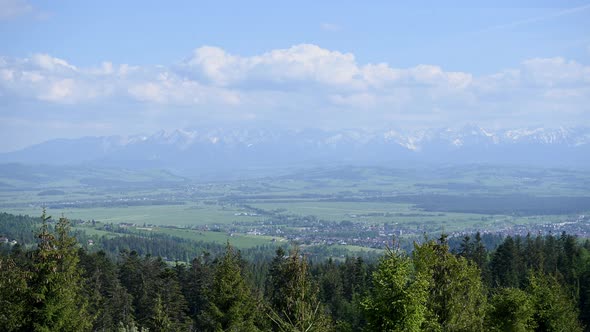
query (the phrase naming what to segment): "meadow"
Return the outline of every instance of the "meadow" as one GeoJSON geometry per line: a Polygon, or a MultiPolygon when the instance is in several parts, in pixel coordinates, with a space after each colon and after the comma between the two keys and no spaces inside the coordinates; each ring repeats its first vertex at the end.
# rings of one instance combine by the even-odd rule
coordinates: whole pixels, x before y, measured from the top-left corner
{"type": "MultiPolygon", "coordinates": [[[[95,220],[102,225],[127,223],[139,228],[150,226],[152,231],[184,238],[222,243],[228,241],[247,247],[291,239],[284,231],[293,233],[302,229],[309,231],[306,222],[327,233],[347,234],[341,225],[350,225],[350,236],[372,236],[375,226],[391,225],[405,231],[399,234],[475,231],[479,230],[493,232],[513,228],[555,223],[566,223],[580,216],[590,214],[590,172],[581,170],[543,169],[476,165],[459,167],[401,169],[368,167],[334,167],[297,170],[284,174],[224,181],[204,181],[163,171],[94,170],[71,168],[20,167],[3,165],[0,180],[0,211],[16,214],[40,215],[44,206],[50,215],[84,221],[95,220]],[[258,228],[265,229],[260,232],[251,232],[258,228]]],[[[116,236],[103,229],[91,229],[84,227],[89,234],[116,236]]],[[[307,242],[317,243],[317,237],[310,236],[307,242]]],[[[326,235],[322,241],[333,243],[326,235]]]]}

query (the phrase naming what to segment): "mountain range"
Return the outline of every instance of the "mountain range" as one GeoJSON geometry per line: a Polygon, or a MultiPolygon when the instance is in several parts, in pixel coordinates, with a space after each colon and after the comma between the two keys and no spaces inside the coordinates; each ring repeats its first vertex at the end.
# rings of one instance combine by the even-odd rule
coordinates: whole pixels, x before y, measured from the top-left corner
{"type": "Polygon", "coordinates": [[[314,129],[302,130],[236,129],[211,129],[160,131],[150,135],[87,137],[72,139],[56,139],[30,146],[21,150],[0,154],[0,163],[56,164],[61,165],[84,164],[133,168],[164,168],[192,170],[243,169],[263,167],[314,166],[325,164],[347,164],[380,165],[427,163],[461,164],[476,163],[517,164],[522,165],[587,167],[590,163],[590,128],[584,127],[562,128],[526,128],[491,130],[472,125],[459,128],[442,128],[418,130],[349,130],[327,131],[314,129]]]}

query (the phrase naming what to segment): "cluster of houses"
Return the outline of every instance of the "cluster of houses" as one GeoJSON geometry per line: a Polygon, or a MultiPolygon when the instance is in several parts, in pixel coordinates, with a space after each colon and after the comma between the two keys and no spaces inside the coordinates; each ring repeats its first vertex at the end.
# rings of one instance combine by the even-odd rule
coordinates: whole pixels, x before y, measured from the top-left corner
{"type": "MultiPolygon", "coordinates": [[[[381,248],[391,243],[393,237],[415,237],[430,233],[441,232],[440,224],[434,225],[410,223],[388,223],[380,224],[361,222],[334,222],[319,220],[313,220],[306,224],[299,221],[294,224],[270,222],[245,223],[234,223],[231,228],[224,230],[234,234],[264,235],[277,237],[308,245],[353,245],[374,248],[381,248]]],[[[480,227],[448,232],[448,237],[459,237],[479,231],[483,233],[491,233],[500,235],[557,234],[564,232],[584,238],[590,238],[590,216],[580,215],[571,218],[566,221],[538,224],[538,223],[510,225],[504,227],[483,229],[480,227]]],[[[223,229],[224,225],[218,225],[223,229]]]]}
{"type": "MultiPolygon", "coordinates": [[[[218,224],[194,226],[189,228],[200,231],[211,231],[224,232],[231,236],[237,235],[264,236],[269,236],[275,239],[283,239],[307,245],[352,245],[370,248],[382,248],[387,245],[391,245],[393,238],[406,237],[410,238],[441,232],[440,224],[423,222],[397,223],[393,222],[379,223],[340,221],[342,222],[321,220],[314,217],[284,216],[269,215],[268,219],[264,221],[253,221],[249,222],[237,221],[231,224],[218,224]]],[[[454,232],[447,231],[448,237],[461,237],[479,231],[483,234],[489,233],[501,235],[556,234],[563,232],[581,237],[590,238],[590,215],[579,215],[560,222],[549,223],[513,224],[506,221],[505,226],[498,225],[492,228],[486,228],[479,226],[454,232]]],[[[134,223],[118,223],[120,229],[131,228],[150,231],[154,225],[145,225],[141,227],[134,223]]],[[[238,215],[256,215],[258,212],[242,212],[238,215]]],[[[0,238],[0,242],[8,243],[8,238],[0,238]]],[[[161,226],[159,227],[178,228],[182,226],[161,226]]],[[[105,229],[113,226],[105,225],[105,229]]]]}

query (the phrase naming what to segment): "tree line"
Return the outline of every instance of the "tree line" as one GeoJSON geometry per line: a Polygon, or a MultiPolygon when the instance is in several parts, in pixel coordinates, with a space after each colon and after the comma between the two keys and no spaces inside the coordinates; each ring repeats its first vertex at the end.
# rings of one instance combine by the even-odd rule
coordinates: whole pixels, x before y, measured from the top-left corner
{"type": "Polygon", "coordinates": [[[220,254],[200,253],[189,263],[170,263],[157,256],[143,255],[136,251],[123,250],[115,259],[103,251],[90,252],[80,246],[70,228],[70,223],[65,217],[53,222],[44,214],[41,219],[41,226],[35,234],[36,246],[29,249],[18,247],[1,251],[0,262],[0,329],[7,331],[367,331],[584,331],[590,320],[590,240],[582,241],[567,234],[543,236],[508,237],[493,251],[487,251],[480,234],[463,238],[456,250],[451,250],[446,236],[416,242],[411,253],[391,247],[375,262],[356,257],[312,261],[299,248],[278,248],[271,258],[261,257],[248,260],[228,243],[220,254]]]}

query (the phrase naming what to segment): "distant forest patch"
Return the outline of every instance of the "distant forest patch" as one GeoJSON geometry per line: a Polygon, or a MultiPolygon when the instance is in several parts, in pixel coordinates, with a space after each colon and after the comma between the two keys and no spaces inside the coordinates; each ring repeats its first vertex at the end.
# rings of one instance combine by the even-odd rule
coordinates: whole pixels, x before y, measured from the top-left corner
{"type": "Polygon", "coordinates": [[[590,211],[590,197],[583,196],[569,197],[565,196],[557,197],[552,197],[525,195],[503,195],[499,196],[477,195],[450,195],[429,194],[425,195],[412,195],[386,196],[357,199],[330,199],[325,201],[344,201],[377,202],[406,203],[413,204],[418,208],[432,212],[445,212],[512,215],[526,216],[539,215],[556,215],[584,213],[590,211]]]}
{"type": "Polygon", "coordinates": [[[60,195],[64,195],[65,193],[64,191],[55,189],[50,189],[52,190],[46,190],[42,191],[37,194],[39,196],[51,196],[60,195]]]}

